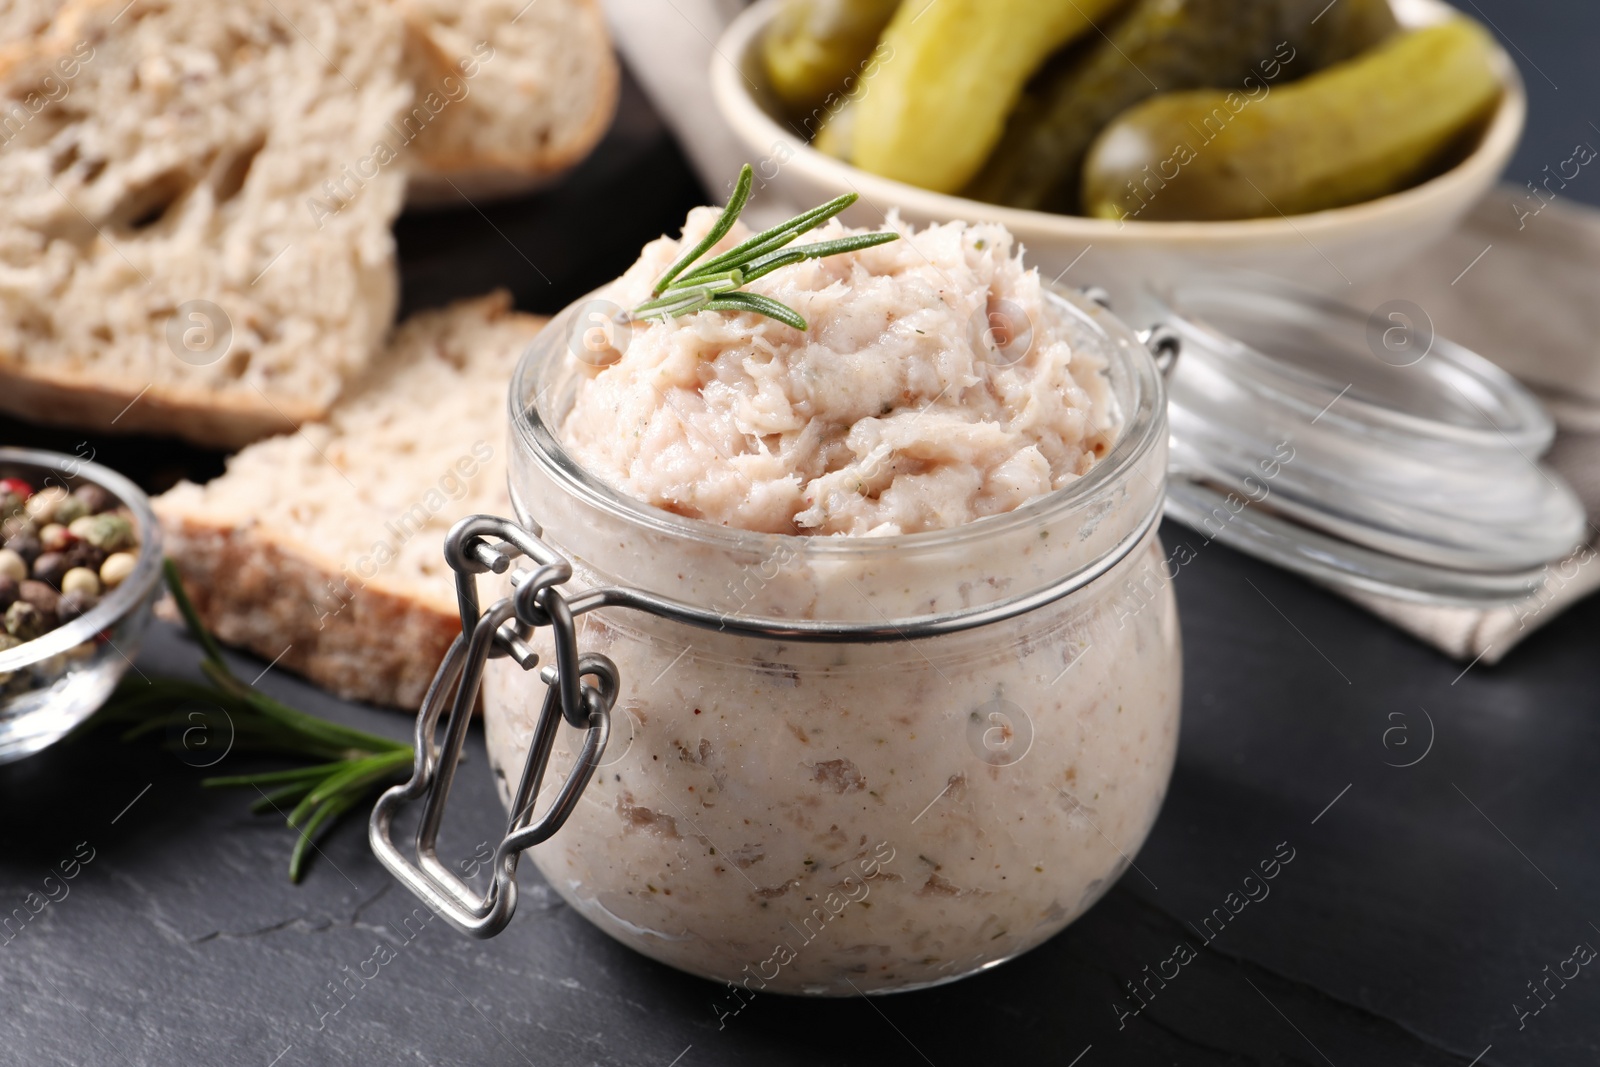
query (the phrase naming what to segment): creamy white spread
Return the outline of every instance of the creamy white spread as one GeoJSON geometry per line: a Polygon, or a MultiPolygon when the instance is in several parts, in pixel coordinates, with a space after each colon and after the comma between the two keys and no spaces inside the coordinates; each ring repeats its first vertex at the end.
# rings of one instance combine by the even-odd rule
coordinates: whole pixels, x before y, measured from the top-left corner
{"type": "MultiPolygon", "coordinates": [[[[566,826],[529,855],[561,898],[607,933],[651,957],[745,991],[841,995],[917,987],[957,978],[1036,946],[1082,914],[1116,881],[1154,823],[1174,763],[1181,682],[1176,618],[1169,586],[1157,586],[1148,603],[1125,598],[1123,582],[1161,568],[1154,535],[1091,604],[1064,604],[977,633],[922,642],[842,646],[720,640],[686,628],[652,634],[629,629],[637,617],[618,613],[615,628],[585,615],[579,644],[613,659],[624,681],[608,751],[566,826]]],[[[486,735],[504,800],[519,779],[544,688],[508,659],[491,661],[486,679],[486,735]]],[[[563,728],[538,810],[573,764],[580,733],[563,728]]]]}
{"type": "MultiPolygon", "coordinates": [[[[583,385],[561,431],[566,445],[583,466],[630,496],[684,516],[755,531],[795,534],[890,535],[951,527],[1012,509],[1079,478],[1108,450],[1118,430],[1101,360],[1075,347],[1066,324],[1047,309],[1039,275],[1024,267],[1011,235],[1002,226],[949,223],[914,232],[901,227],[901,239],[863,251],[798,263],[751,282],[747,290],[782,301],[805,317],[807,331],[749,313],[710,312],[633,324],[618,358],[583,385]]],[[[625,308],[642,303],[665,268],[709,230],[718,213],[704,207],[690,214],[682,239],[659,238],[603,296],[625,308]]],[[[796,241],[796,246],[855,233],[835,220],[796,241]]],[[[717,246],[724,251],[749,235],[740,225],[717,246]]]]}

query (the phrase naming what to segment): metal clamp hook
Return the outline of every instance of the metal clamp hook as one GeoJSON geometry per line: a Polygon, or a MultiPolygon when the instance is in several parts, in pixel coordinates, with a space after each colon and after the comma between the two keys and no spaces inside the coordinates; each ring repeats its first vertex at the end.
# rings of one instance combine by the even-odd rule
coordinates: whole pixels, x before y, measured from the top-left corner
{"type": "Polygon", "coordinates": [[[1158,370],[1165,379],[1170,379],[1181,354],[1182,346],[1181,334],[1164,323],[1158,323],[1145,330],[1139,331],[1137,335],[1149,350],[1154,358],[1158,370]]]}
{"type": "Polygon", "coordinates": [[[573,613],[559,586],[571,577],[571,565],[539,538],[539,532],[503,518],[476,515],[455,524],[446,541],[446,557],[455,572],[463,632],[455,638],[428,690],[418,714],[415,737],[415,762],[410,780],[383,793],[369,821],[369,840],[376,856],[409,890],[461,931],[477,938],[493,937],[508,924],[517,903],[516,869],[522,852],[552,836],[570,816],[599,763],[609,737],[611,711],[619,689],[618,669],[602,654],[578,654],[573,613]],[[539,673],[547,689],[505,830],[493,860],[494,882],[480,896],[437,857],[436,840],[488,658],[509,654],[525,671],[538,665],[538,656],[525,641],[540,626],[551,627],[556,662],[539,673]],[[534,806],[562,720],[586,732],[578,759],[544,814],[536,815],[534,806]],[[479,613],[475,576],[485,572],[504,573],[517,555],[525,555],[540,566],[530,574],[521,574],[516,592],[479,613]],[[402,806],[420,797],[425,802],[416,835],[414,863],[392,840],[392,820],[402,806]],[[437,741],[442,716],[445,739],[437,741]]]}

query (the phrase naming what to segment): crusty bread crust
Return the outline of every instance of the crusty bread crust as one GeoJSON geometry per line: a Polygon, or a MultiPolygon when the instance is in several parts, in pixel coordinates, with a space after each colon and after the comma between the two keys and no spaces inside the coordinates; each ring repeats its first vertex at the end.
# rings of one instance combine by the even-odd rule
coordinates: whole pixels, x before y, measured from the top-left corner
{"type": "MultiPolygon", "coordinates": [[[[154,500],[168,546],[203,621],[224,643],[241,647],[304,676],[341,697],[414,711],[460,624],[449,574],[414,575],[395,565],[352,583],[350,559],[341,559],[327,524],[338,524],[353,505],[321,498],[319,489],[270,503],[289,508],[252,508],[247,475],[231,472],[206,487],[183,484],[154,500]]],[[[399,457],[365,437],[343,439],[349,454],[393,477],[403,469],[419,483],[402,486],[404,496],[419,500],[462,443],[425,436],[429,416],[406,390],[406,368],[429,362],[436,367],[470,354],[454,389],[481,411],[480,393],[494,396],[493,407],[469,433],[495,437],[495,452],[481,469],[474,498],[458,500],[416,544],[438,553],[444,523],[472,512],[505,508],[504,391],[512,363],[546,320],[511,311],[509,293],[499,292],[418,316],[397,328],[395,338],[368,374],[332,412],[330,431],[352,406],[382,412],[389,423],[416,427],[417,459],[399,457]]],[[[264,441],[235,460],[243,465],[258,449],[280,461],[301,435],[264,441]]],[[[348,475],[361,482],[364,472],[352,466],[348,475]]],[[[450,398],[436,395],[443,409],[450,398]]]]}
{"type": "Polygon", "coordinates": [[[288,431],[324,413],[323,408],[282,400],[274,407],[245,402],[247,398],[218,394],[209,390],[171,386],[150,389],[141,395],[110,387],[96,378],[56,366],[12,367],[0,352],[0,408],[34,423],[109,431],[169,436],[176,433],[194,444],[231,451],[261,438],[288,431]]]}
{"type": "Polygon", "coordinates": [[[431,677],[460,627],[457,611],[372,584],[360,589],[344,610],[329,613],[319,608],[327,586],[339,576],[337,566],[300,546],[280,543],[251,524],[222,526],[197,516],[161,514],[168,553],[177,563],[187,590],[207,627],[224,643],[246,649],[304,677],[344,699],[411,709],[419,706],[431,677]]]}

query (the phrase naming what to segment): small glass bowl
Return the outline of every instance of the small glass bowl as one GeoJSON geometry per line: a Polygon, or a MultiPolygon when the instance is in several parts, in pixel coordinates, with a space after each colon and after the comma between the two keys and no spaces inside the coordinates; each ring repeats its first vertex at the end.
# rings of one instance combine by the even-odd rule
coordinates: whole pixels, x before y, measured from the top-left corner
{"type": "Polygon", "coordinates": [[[0,478],[16,476],[38,489],[56,485],[71,490],[88,483],[102,487],[131,512],[139,538],[138,560],[132,574],[83,616],[8,651],[0,651],[0,764],[17,760],[49,746],[86,719],[104,703],[136,656],[160,590],[162,543],[160,527],[146,495],[127,478],[81,457],[24,448],[0,448],[0,478]]]}

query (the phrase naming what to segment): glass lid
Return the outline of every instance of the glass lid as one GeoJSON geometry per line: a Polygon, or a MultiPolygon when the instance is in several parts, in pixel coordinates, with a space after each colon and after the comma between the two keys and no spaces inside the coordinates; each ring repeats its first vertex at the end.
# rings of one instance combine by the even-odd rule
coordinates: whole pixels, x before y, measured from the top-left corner
{"type": "Polygon", "coordinates": [[[1505,601],[1536,589],[1544,565],[1567,555],[1583,540],[1586,520],[1581,502],[1559,476],[1538,461],[1554,437],[1554,424],[1535,398],[1504,371],[1458,344],[1436,336],[1424,310],[1403,300],[1363,312],[1260,277],[1220,274],[1159,292],[1161,331],[1178,341],[1180,354],[1168,377],[1172,454],[1169,514],[1204,534],[1313,577],[1416,600],[1447,602],[1505,601]]]}

